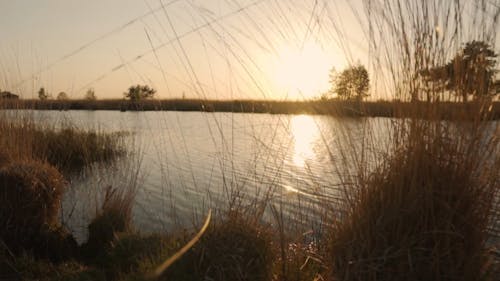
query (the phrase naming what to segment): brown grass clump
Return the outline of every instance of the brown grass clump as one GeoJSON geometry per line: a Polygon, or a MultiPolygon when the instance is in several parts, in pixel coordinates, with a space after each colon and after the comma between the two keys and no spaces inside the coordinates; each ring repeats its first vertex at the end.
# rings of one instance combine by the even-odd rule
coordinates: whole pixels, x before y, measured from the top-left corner
{"type": "Polygon", "coordinates": [[[117,233],[122,232],[126,232],[131,229],[132,211],[133,203],[135,196],[135,189],[129,189],[121,191],[110,186],[106,188],[103,204],[100,211],[88,226],[89,234],[88,242],[84,246],[85,252],[88,257],[92,258],[108,249],[115,238],[117,233]]]}
{"type": "Polygon", "coordinates": [[[101,272],[86,266],[73,260],[59,263],[53,263],[43,259],[39,259],[27,254],[23,254],[10,259],[6,267],[0,267],[0,279],[3,280],[79,280],[107,280],[101,272]]]}
{"type": "Polygon", "coordinates": [[[200,272],[202,276],[209,277],[216,280],[269,280],[271,276],[273,263],[272,238],[271,233],[263,227],[254,223],[246,221],[242,217],[235,216],[229,217],[228,221],[215,226],[211,229],[203,239],[198,250],[200,254],[200,272]]]}
{"type": "Polygon", "coordinates": [[[173,264],[171,268],[167,269],[165,280],[259,280],[271,280],[273,272],[275,253],[273,249],[273,234],[269,228],[253,220],[244,217],[238,213],[232,213],[225,219],[210,226],[199,242],[180,260],[173,264]]]}
{"type": "Polygon", "coordinates": [[[5,149],[1,148],[0,149],[0,168],[1,168],[11,162],[11,158],[9,154],[5,149]]]}
{"type": "Polygon", "coordinates": [[[0,220],[2,237],[6,238],[10,238],[17,242],[38,232],[42,226],[55,224],[60,206],[60,202],[66,183],[62,175],[53,167],[46,163],[32,160],[28,161],[13,162],[0,169],[0,220]]]}
{"type": "Polygon", "coordinates": [[[488,256],[486,250],[487,230],[492,208],[492,199],[500,187],[500,183],[494,176],[499,167],[498,156],[493,155],[493,159],[480,156],[488,154],[487,148],[494,148],[495,144],[488,144],[486,140],[492,138],[487,136],[477,136],[459,129],[453,140],[443,133],[444,129],[441,125],[422,121],[414,121],[406,142],[365,181],[361,181],[353,196],[354,200],[348,206],[346,216],[335,223],[330,235],[329,250],[329,258],[331,262],[331,273],[336,280],[475,280],[488,277],[488,256]]]}
{"type": "Polygon", "coordinates": [[[46,163],[33,160],[29,161],[18,161],[10,163],[0,169],[0,236],[9,250],[16,252],[23,251],[32,251],[36,257],[47,257],[54,261],[58,261],[74,255],[77,246],[75,241],[69,233],[57,225],[57,217],[60,207],[60,202],[66,183],[61,174],[53,167],[46,163]]]}
{"type": "Polygon", "coordinates": [[[277,267],[278,267],[277,278],[273,279],[274,280],[300,281],[323,280],[323,276],[325,276],[325,267],[322,260],[322,249],[318,248],[323,246],[322,242],[319,246],[315,243],[300,243],[296,242],[292,243],[291,242],[286,244],[287,248],[284,253],[285,259],[281,258],[275,262],[277,267]]]}
{"type": "Polygon", "coordinates": [[[34,256],[40,258],[47,258],[56,263],[69,260],[78,256],[78,246],[76,241],[70,232],[60,225],[49,226],[45,225],[37,235],[33,239],[33,248],[32,248],[34,256]]]}
{"type": "MultiPolygon", "coordinates": [[[[51,125],[43,125],[37,124],[35,120],[30,118],[19,117],[17,121],[12,121],[8,119],[3,119],[0,115],[0,150],[5,150],[10,157],[16,159],[29,159],[33,158],[46,161],[53,165],[63,172],[72,172],[77,171],[90,164],[97,162],[107,162],[115,159],[125,154],[125,147],[123,139],[123,133],[108,133],[97,130],[88,130],[77,128],[67,124],[63,124],[61,129],[51,125]]],[[[0,166],[2,161],[2,152],[0,152],[0,166]]]]}
{"type": "Polygon", "coordinates": [[[147,235],[143,235],[136,233],[122,233],[117,237],[112,246],[106,254],[102,256],[102,261],[99,262],[99,266],[105,271],[108,280],[142,280],[146,278],[148,273],[153,270],[153,266],[172,255],[175,251],[175,247],[179,239],[166,235],[155,234],[147,235]]]}

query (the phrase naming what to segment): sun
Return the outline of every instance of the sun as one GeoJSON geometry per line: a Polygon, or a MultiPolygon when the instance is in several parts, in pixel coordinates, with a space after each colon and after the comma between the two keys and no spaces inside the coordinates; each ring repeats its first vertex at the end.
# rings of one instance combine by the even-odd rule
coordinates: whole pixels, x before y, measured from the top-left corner
{"type": "Polygon", "coordinates": [[[323,92],[327,91],[329,87],[328,74],[333,65],[330,57],[316,44],[307,44],[301,48],[288,46],[284,47],[279,50],[279,55],[277,61],[274,66],[274,70],[273,77],[278,89],[287,93],[289,98],[296,99],[308,99],[319,96],[323,92]]]}

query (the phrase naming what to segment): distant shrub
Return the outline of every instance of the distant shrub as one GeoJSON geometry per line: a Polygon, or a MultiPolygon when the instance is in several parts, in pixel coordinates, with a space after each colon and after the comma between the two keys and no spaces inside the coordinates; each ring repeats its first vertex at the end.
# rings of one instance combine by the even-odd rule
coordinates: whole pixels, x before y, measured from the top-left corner
{"type": "Polygon", "coordinates": [[[369,87],[370,82],[368,72],[364,66],[360,64],[351,66],[342,71],[343,72],[337,73],[333,68],[330,72],[330,80],[331,88],[327,94],[322,97],[327,99],[330,96],[335,95],[341,99],[346,100],[355,99],[361,101],[363,98],[368,97],[368,93],[369,87]]]}
{"type": "Polygon", "coordinates": [[[48,164],[41,162],[32,160],[30,161],[21,161],[10,163],[0,169],[0,236],[10,248],[17,250],[32,246],[33,242],[41,236],[44,228],[52,226],[57,224],[57,217],[60,207],[60,202],[66,183],[62,175],[53,167],[48,164]]]}
{"type": "Polygon", "coordinates": [[[67,100],[69,99],[68,94],[64,92],[60,92],[57,96],[57,100],[67,100]]]}
{"type": "Polygon", "coordinates": [[[156,90],[146,85],[135,85],[137,86],[133,86],[129,87],[128,91],[124,93],[124,97],[130,99],[131,101],[135,101],[152,98],[156,92],[156,90]]]}
{"type": "Polygon", "coordinates": [[[46,100],[50,98],[50,94],[47,92],[46,92],[45,88],[41,87],[38,92],[38,96],[40,100],[46,100]]]}
{"type": "Polygon", "coordinates": [[[89,88],[86,92],[85,96],[84,97],[85,100],[89,101],[93,101],[97,100],[97,95],[96,97],[95,90],[93,88],[89,88]]]}

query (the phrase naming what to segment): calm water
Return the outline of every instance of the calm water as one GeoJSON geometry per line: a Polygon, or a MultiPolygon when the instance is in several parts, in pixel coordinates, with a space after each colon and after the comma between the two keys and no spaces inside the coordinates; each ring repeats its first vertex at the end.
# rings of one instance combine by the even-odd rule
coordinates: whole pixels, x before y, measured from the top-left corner
{"type": "Polygon", "coordinates": [[[388,138],[388,126],[390,119],[379,118],[341,119],[325,116],[175,112],[58,111],[35,111],[35,118],[39,122],[53,124],[69,123],[76,126],[111,132],[122,131],[127,133],[125,139],[128,149],[134,155],[111,166],[91,168],[79,177],[74,177],[64,199],[62,216],[64,223],[70,227],[81,240],[85,237],[86,226],[102,200],[103,189],[110,185],[117,188],[125,188],[137,181],[138,191],[134,212],[134,224],[142,231],[160,231],[179,225],[189,226],[203,216],[208,208],[226,209],[234,196],[243,197],[243,204],[249,204],[253,198],[271,197],[271,204],[280,205],[290,217],[302,216],[300,221],[309,221],[304,215],[310,216],[318,202],[332,202],[339,196],[336,187],[340,181],[338,174],[354,170],[343,164],[342,158],[352,156],[348,148],[360,145],[364,134],[371,131],[370,141],[382,149],[388,138]]]}

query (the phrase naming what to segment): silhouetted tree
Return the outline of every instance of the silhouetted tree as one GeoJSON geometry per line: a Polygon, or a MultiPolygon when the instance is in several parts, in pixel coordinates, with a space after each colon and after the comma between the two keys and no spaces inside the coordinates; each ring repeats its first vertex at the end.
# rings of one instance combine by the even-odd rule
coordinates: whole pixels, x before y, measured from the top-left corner
{"type": "Polygon", "coordinates": [[[482,41],[472,41],[465,44],[464,48],[457,53],[447,64],[423,71],[421,73],[425,81],[434,83],[435,89],[452,91],[466,103],[470,95],[476,98],[495,96],[498,92],[494,78],[497,71],[495,68],[497,55],[488,44],[482,41]]]}
{"type": "Polygon", "coordinates": [[[68,95],[64,92],[60,92],[57,97],[57,100],[66,100],[68,99],[68,95]]]}
{"type": "Polygon", "coordinates": [[[369,79],[368,72],[364,66],[360,64],[351,66],[339,73],[337,73],[334,68],[330,72],[330,83],[331,85],[330,94],[336,94],[340,98],[345,100],[354,99],[361,100],[368,96],[369,84],[369,79]]]}
{"type": "Polygon", "coordinates": [[[128,92],[124,92],[124,96],[132,101],[136,101],[138,100],[152,98],[156,92],[156,90],[146,85],[135,85],[137,86],[133,86],[129,87],[128,92]]]}
{"type": "Polygon", "coordinates": [[[88,100],[92,101],[97,99],[96,94],[95,96],[95,92],[93,88],[89,88],[86,93],[84,98],[87,100],[88,100]]]}
{"type": "Polygon", "coordinates": [[[45,100],[49,98],[50,96],[46,91],[44,88],[45,87],[41,87],[38,92],[38,96],[40,100],[45,100]]]}

